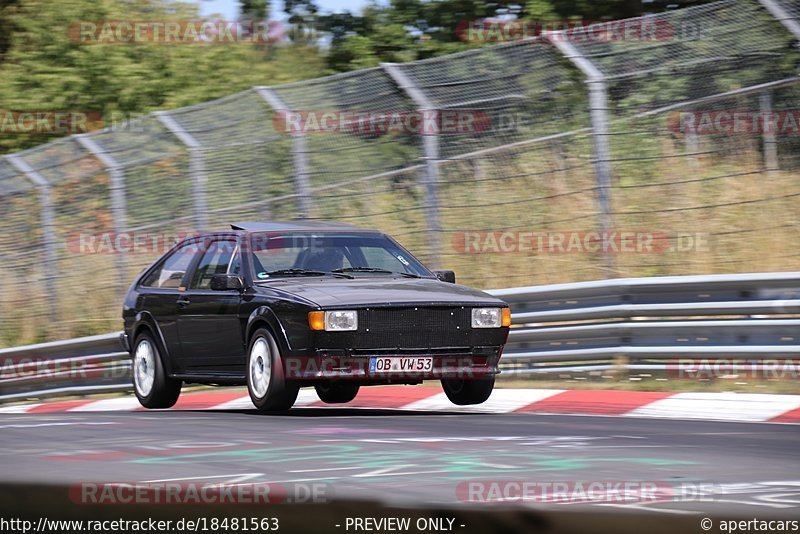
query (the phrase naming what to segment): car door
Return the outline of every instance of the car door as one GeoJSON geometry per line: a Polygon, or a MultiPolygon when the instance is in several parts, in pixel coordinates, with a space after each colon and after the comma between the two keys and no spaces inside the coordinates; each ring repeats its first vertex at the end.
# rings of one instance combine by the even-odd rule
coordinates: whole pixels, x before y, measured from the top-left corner
{"type": "Polygon", "coordinates": [[[177,327],[177,301],[181,293],[181,289],[188,281],[187,277],[189,269],[198,251],[198,244],[192,241],[180,245],[159,262],[142,280],[139,285],[140,303],[137,307],[152,316],[156,323],[158,330],[166,348],[170,362],[170,367],[173,371],[177,370],[175,364],[181,360],[181,347],[177,327]]]}
{"type": "Polygon", "coordinates": [[[235,290],[216,291],[211,289],[211,278],[216,274],[240,274],[241,258],[235,237],[211,240],[190,275],[187,288],[177,302],[177,315],[178,333],[180,338],[182,367],[188,371],[221,373],[240,372],[244,369],[245,348],[243,344],[243,324],[239,315],[242,299],[241,291],[235,290]]]}

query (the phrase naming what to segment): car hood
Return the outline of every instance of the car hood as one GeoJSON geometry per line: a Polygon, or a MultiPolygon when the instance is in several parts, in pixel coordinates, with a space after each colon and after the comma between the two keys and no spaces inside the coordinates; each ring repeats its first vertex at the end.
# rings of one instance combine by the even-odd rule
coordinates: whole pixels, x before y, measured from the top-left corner
{"type": "Polygon", "coordinates": [[[294,278],[277,281],[260,287],[265,289],[283,291],[312,302],[321,307],[409,305],[413,304],[432,305],[464,304],[473,305],[505,305],[504,302],[484,292],[466,286],[427,279],[390,279],[360,278],[352,279],[330,278],[322,279],[294,278]]]}

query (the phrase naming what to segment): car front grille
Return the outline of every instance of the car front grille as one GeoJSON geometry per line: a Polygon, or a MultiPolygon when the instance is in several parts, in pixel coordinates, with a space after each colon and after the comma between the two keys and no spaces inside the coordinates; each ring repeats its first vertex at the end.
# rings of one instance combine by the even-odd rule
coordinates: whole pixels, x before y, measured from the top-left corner
{"type": "Polygon", "coordinates": [[[359,348],[387,348],[391,347],[404,348],[462,347],[471,345],[471,309],[464,307],[409,307],[405,308],[383,308],[359,310],[359,327],[357,341],[359,348]]]}
{"type": "Polygon", "coordinates": [[[449,352],[468,353],[474,347],[499,347],[505,344],[509,328],[483,329],[471,329],[471,308],[459,306],[407,306],[405,307],[379,307],[358,309],[358,331],[329,332],[323,331],[316,332],[314,339],[314,348],[320,350],[343,350],[352,354],[367,353],[376,348],[381,353],[389,353],[393,351],[404,353],[428,353],[454,349],[449,352]]]}

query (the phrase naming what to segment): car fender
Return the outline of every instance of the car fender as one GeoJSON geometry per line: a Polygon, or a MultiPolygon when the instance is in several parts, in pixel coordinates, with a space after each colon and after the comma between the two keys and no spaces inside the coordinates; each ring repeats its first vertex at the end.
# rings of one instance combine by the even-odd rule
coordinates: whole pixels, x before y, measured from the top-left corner
{"type": "Polygon", "coordinates": [[[282,354],[288,354],[291,350],[291,346],[288,339],[288,336],[280,320],[274,312],[269,306],[264,305],[257,308],[250,314],[245,332],[246,333],[245,342],[245,346],[249,345],[249,340],[259,322],[266,322],[275,337],[282,354]]]}
{"type": "Polygon", "coordinates": [[[134,335],[141,326],[146,326],[154,337],[159,346],[159,352],[161,356],[163,364],[168,375],[172,375],[172,370],[171,359],[168,353],[167,345],[160,328],[154,316],[149,311],[141,311],[136,314],[131,330],[132,335],[131,344],[135,343],[134,335]]]}

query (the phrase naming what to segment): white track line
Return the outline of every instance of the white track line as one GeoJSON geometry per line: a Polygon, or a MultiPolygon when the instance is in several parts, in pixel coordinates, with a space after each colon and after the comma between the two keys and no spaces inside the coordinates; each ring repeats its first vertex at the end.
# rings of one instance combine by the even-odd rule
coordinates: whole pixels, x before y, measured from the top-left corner
{"type": "MultiPolygon", "coordinates": [[[[218,410],[244,410],[255,409],[255,408],[249,396],[245,395],[243,397],[222,403],[217,405],[211,406],[205,409],[218,410]]],[[[294,405],[296,407],[300,407],[309,405],[319,401],[319,397],[317,395],[315,390],[313,388],[309,389],[302,389],[299,391],[297,399],[294,405]]]]}
{"type": "Polygon", "coordinates": [[[565,390],[528,389],[524,390],[504,389],[495,389],[489,399],[481,405],[456,406],[443,393],[437,394],[401,407],[404,410],[429,411],[446,411],[496,413],[508,413],[563,392],[565,390]]]}
{"type": "Polygon", "coordinates": [[[26,405],[21,405],[4,407],[0,407],[0,413],[8,413],[12,414],[19,413],[25,413],[34,408],[42,404],[28,404],[26,405]]]}
{"type": "Polygon", "coordinates": [[[67,411],[74,412],[94,412],[117,411],[131,411],[141,406],[136,398],[137,397],[121,397],[119,398],[105,399],[88,403],[84,405],[73,408],[67,411]]]}
{"type": "Polygon", "coordinates": [[[769,420],[782,414],[800,407],[800,395],[778,395],[731,393],[679,393],[669,397],[658,400],[628,412],[623,416],[632,417],[645,417],[679,419],[720,420],[756,422],[769,420]]]}

